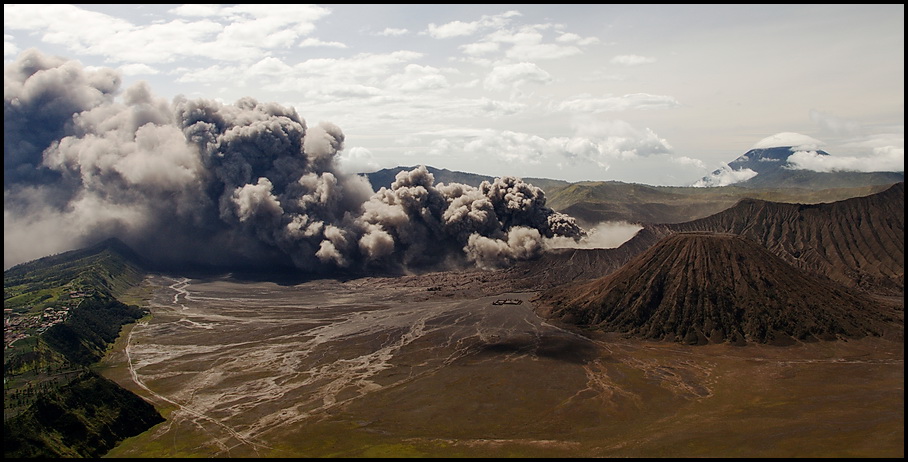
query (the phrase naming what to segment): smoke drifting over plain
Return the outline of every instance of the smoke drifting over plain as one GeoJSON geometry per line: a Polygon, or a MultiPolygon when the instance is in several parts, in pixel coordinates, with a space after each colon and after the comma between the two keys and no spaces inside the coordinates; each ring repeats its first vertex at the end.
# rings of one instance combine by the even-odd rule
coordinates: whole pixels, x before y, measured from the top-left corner
{"type": "Polygon", "coordinates": [[[556,237],[546,241],[547,248],[607,249],[617,248],[635,236],[639,231],[643,229],[642,225],[631,223],[624,221],[611,221],[597,223],[593,228],[586,230],[586,235],[579,239],[563,237],[556,237]]]}
{"type": "Polygon", "coordinates": [[[344,134],[338,126],[327,122],[310,127],[295,109],[245,98],[230,105],[204,99],[176,98],[172,103],[155,97],[144,82],[121,91],[119,74],[109,69],[88,70],[78,63],[28,50],[4,69],[4,267],[89,244],[111,236],[118,237],[157,264],[167,267],[205,265],[238,268],[294,267],[307,272],[371,269],[397,271],[458,267],[471,264],[483,267],[495,267],[539,255],[553,238],[579,239],[587,234],[570,217],[547,208],[543,190],[511,176],[474,186],[437,183],[424,167],[400,173],[393,184],[374,193],[366,177],[344,174],[337,168],[338,152],[344,150],[344,134]]]}

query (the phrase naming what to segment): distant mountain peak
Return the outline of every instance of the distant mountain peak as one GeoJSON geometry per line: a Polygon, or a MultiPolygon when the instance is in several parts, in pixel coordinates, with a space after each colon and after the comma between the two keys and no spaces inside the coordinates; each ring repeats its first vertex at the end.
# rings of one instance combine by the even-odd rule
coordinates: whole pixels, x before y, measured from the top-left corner
{"type": "Polygon", "coordinates": [[[819,189],[895,183],[904,179],[904,172],[865,172],[849,171],[821,172],[799,168],[788,159],[797,152],[809,152],[821,156],[829,156],[829,153],[819,148],[825,143],[812,137],[792,132],[782,132],[760,140],[747,152],[696,181],[692,186],[697,187],[716,187],[732,185],[751,188],[764,188],[793,187],[811,189],[819,189]]]}
{"type": "MultiPolygon", "coordinates": [[[[790,168],[791,166],[788,161],[789,157],[796,152],[801,151],[800,146],[775,146],[777,147],[753,148],[727,165],[733,170],[749,169],[759,174],[773,171],[783,168],[790,168]]],[[[830,155],[822,150],[814,150],[819,155],[830,155]]],[[[720,171],[718,169],[714,174],[720,171]]]]}

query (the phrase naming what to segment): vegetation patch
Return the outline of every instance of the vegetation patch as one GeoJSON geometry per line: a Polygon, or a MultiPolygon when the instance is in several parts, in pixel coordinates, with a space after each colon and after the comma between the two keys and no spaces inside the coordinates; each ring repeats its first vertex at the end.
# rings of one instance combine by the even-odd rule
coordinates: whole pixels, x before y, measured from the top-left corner
{"type": "Polygon", "coordinates": [[[152,405],[107,379],[90,372],[80,374],[63,386],[43,391],[40,397],[23,413],[4,423],[4,457],[56,458],[61,457],[100,457],[124,438],[136,435],[164,420],[152,405]]]}
{"type": "Polygon", "coordinates": [[[119,240],[109,240],[88,248],[52,256],[16,266],[4,272],[4,457],[100,457],[124,438],[143,432],[163,419],[154,407],[138,396],[90,370],[106,353],[119,336],[122,327],[150,314],[147,310],[121,302],[116,297],[131,291],[144,277],[140,258],[119,240]]]}

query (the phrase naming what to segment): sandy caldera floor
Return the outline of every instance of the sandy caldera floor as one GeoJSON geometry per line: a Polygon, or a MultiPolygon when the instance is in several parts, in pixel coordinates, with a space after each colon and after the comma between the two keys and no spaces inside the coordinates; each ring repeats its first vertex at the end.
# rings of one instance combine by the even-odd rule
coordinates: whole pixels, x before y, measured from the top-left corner
{"type": "Polygon", "coordinates": [[[347,281],[322,280],[290,285],[220,278],[204,280],[155,276],[147,281],[155,288],[150,304],[154,317],[129,328],[103,364],[103,373],[156,405],[167,421],[115,447],[106,457],[845,457],[904,457],[904,343],[877,338],[805,344],[786,347],[710,345],[694,346],[599,336],[595,340],[550,325],[533,314],[532,293],[445,297],[411,280],[403,285],[369,279],[347,281]],[[495,304],[498,299],[523,302],[495,304]]]}

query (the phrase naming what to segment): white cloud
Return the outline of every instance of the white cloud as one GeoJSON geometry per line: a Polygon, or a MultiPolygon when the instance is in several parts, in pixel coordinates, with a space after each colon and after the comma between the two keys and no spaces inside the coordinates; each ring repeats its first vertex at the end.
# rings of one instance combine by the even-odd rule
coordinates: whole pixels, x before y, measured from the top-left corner
{"type": "Polygon", "coordinates": [[[23,4],[12,5],[4,4],[4,29],[23,30],[42,34],[42,38],[45,42],[68,46],[75,51],[86,51],[96,48],[96,44],[111,40],[133,32],[135,27],[127,21],[82,9],[71,5],[55,5],[51,7],[39,4],[23,4]]]}
{"type": "Polygon", "coordinates": [[[167,63],[183,58],[197,57],[229,61],[259,60],[270,49],[288,47],[315,29],[315,22],[330,13],[328,9],[314,5],[280,5],[238,5],[227,7],[196,5],[182,6],[169,10],[174,14],[186,18],[140,25],[118,18],[70,5],[54,5],[51,9],[45,5],[4,5],[5,28],[41,33],[43,41],[64,46],[75,52],[104,57],[113,62],[167,63]]]}
{"type": "Polygon", "coordinates": [[[555,43],[546,43],[542,32],[553,28],[552,24],[534,24],[524,25],[514,28],[508,27],[509,15],[494,17],[484,17],[484,20],[469,23],[457,22],[445,24],[448,28],[444,30],[437,26],[429,30],[437,38],[442,35],[446,37],[458,35],[474,35],[482,30],[491,29],[490,33],[483,37],[481,41],[459,46],[465,54],[471,56],[488,55],[504,48],[506,58],[518,61],[530,61],[542,59],[554,59],[574,56],[583,52],[574,45],[587,45],[599,42],[594,36],[585,38],[573,33],[562,33],[555,38],[555,43]]]}
{"type": "Polygon", "coordinates": [[[287,28],[299,35],[309,34],[316,29],[315,23],[319,20],[330,14],[330,9],[310,4],[271,4],[267,5],[251,4],[241,4],[223,8],[221,16],[231,21],[235,24],[245,24],[249,26],[247,30],[252,31],[260,37],[267,34],[287,28]]]}
{"type": "Polygon", "coordinates": [[[275,77],[292,73],[293,68],[277,58],[273,57],[266,57],[248,67],[246,71],[248,74],[275,77]]]}
{"type": "Polygon", "coordinates": [[[4,38],[4,57],[13,57],[19,53],[19,48],[13,43],[14,37],[5,33],[4,38]]]}
{"type": "Polygon", "coordinates": [[[564,33],[555,39],[556,41],[564,43],[575,43],[581,41],[582,37],[574,33],[564,33]]]}
{"type": "Polygon", "coordinates": [[[330,77],[334,79],[346,80],[383,78],[396,71],[396,66],[413,61],[423,56],[421,53],[403,50],[389,53],[374,54],[368,53],[359,54],[349,58],[323,58],[307,60],[293,66],[295,71],[305,75],[317,75],[330,77]]]}
{"type": "Polygon", "coordinates": [[[702,160],[697,159],[686,156],[680,156],[678,157],[672,157],[671,161],[680,165],[688,165],[693,166],[700,169],[705,169],[707,168],[705,164],[702,160]]]}
{"type": "Polygon", "coordinates": [[[386,28],[376,35],[383,36],[400,36],[408,34],[408,29],[397,28],[386,28]]]}
{"type": "Polygon", "coordinates": [[[345,150],[338,153],[338,164],[341,170],[346,173],[367,173],[375,171],[382,168],[371,152],[366,148],[357,146],[345,150]]]}
{"type": "Polygon", "coordinates": [[[596,37],[586,37],[577,42],[578,44],[583,46],[596,44],[600,43],[600,40],[596,37]]]}
{"type": "Polygon", "coordinates": [[[367,99],[381,96],[384,92],[380,88],[373,86],[355,83],[335,82],[330,82],[322,79],[309,81],[301,79],[296,82],[296,86],[300,91],[304,91],[303,95],[307,99],[319,100],[323,102],[332,102],[342,99],[350,98],[353,99],[367,99]]]}
{"type": "Polygon", "coordinates": [[[493,32],[486,36],[484,42],[509,44],[512,46],[505,51],[506,57],[516,60],[556,59],[580,54],[581,50],[575,47],[551,43],[543,43],[544,38],[540,30],[551,28],[548,24],[525,25],[516,30],[500,29],[493,32]]]}
{"type": "Polygon", "coordinates": [[[478,22],[471,22],[467,23],[460,21],[455,21],[438,26],[433,23],[429,24],[428,31],[429,35],[434,38],[449,38],[470,35],[478,31],[481,26],[478,22]]]}
{"type": "Polygon", "coordinates": [[[893,127],[898,132],[888,133],[879,133],[858,137],[851,138],[837,143],[836,153],[841,149],[845,149],[852,153],[865,153],[877,148],[888,148],[892,147],[899,148],[904,148],[904,135],[902,126],[893,127]]]}
{"type": "Polygon", "coordinates": [[[305,39],[299,43],[298,47],[324,47],[343,48],[347,48],[347,45],[343,43],[334,41],[330,42],[326,42],[315,38],[309,38],[305,39]]]}
{"type": "Polygon", "coordinates": [[[515,30],[509,29],[499,29],[494,31],[486,36],[485,40],[500,43],[508,43],[514,45],[518,45],[531,46],[542,42],[543,36],[539,31],[548,29],[551,26],[544,24],[538,24],[534,25],[525,25],[520,27],[515,30]]]}
{"type": "Polygon", "coordinates": [[[424,91],[450,87],[447,79],[441,73],[439,69],[429,66],[423,66],[415,64],[408,64],[404,69],[403,73],[395,74],[388,78],[387,83],[389,88],[397,90],[410,91],[424,91]]]}
{"type": "Polygon", "coordinates": [[[553,44],[537,43],[535,44],[519,44],[515,45],[506,52],[506,56],[512,59],[521,60],[556,59],[581,54],[581,50],[572,46],[564,46],[553,44]]]}
{"type": "Polygon", "coordinates": [[[218,83],[225,82],[244,83],[246,78],[239,78],[244,70],[235,66],[230,66],[215,65],[204,68],[198,69],[192,69],[180,68],[174,72],[180,76],[175,79],[179,83],[218,83]]]}
{"type": "Polygon", "coordinates": [[[479,20],[470,22],[454,21],[439,26],[433,23],[429,24],[427,32],[433,38],[441,39],[472,35],[483,29],[493,29],[500,28],[507,24],[513,16],[520,16],[520,13],[515,11],[510,11],[497,15],[484,15],[479,20]]]}
{"type": "Polygon", "coordinates": [[[600,168],[607,168],[613,162],[621,162],[654,155],[669,153],[673,148],[649,129],[637,129],[622,120],[601,124],[598,133],[594,136],[547,137],[508,130],[455,130],[427,133],[409,140],[410,144],[423,145],[428,139],[428,154],[437,157],[461,157],[466,156],[487,161],[494,159],[507,165],[590,165],[600,168]]]}
{"type": "Polygon", "coordinates": [[[794,132],[781,132],[762,139],[753,145],[751,149],[765,149],[777,147],[792,147],[804,149],[816,149],[824,144],[823,142],[814,138],[794,132]]]}
{"type": "Polygon", "coordinates": [[[640,129],[623,120],[600,120],[579,118],[574,121],[574,136],[598,140],[606,140],[613,157],[620,158],[635,158],[639,156],[650,156],[660,154],[668,154],[674,150],[667,140],[661,138],[652,130],[648,128],[640,129]]]}
{"type": "Polygon", "coordinates": [[[487,89],[496,90],[515,88],[527,83],[532,83],[545,84],[552,81],[552,76],[547,72],[530,62],[521,62],[521,63],[498,65],[486,77],[483,84],[487,89]]]}
{"type": "Polygon", "coordinates": [[[495,42],[477,42],[464,45],[460,47],[464,54],[475,56],[483,55],[493,53],[499,51],[500,45],[495,42]]]}
{"type": "Polygon", "coordinates": [[[795,169],[802,169],[823,172],[845,171],[866,172],[904,172],[904,149],[891,146],[879,148],[874,148],[870,155],[861,157],[855,156],[843,156],[821,155],[814,151],[798,151],[789,156],[788,161],[795,169]]]}
{"type": "Polygon", "coordinates": [[[733,170],[729,165],[723,165],[720,169],[697,181],[691,186],[698,187],[715,187],[726,186],[748,180],[756,176],[758,173],[748,168],[733,170]]]}
{"type": "Polygon", "coordinates": [[[507,115],[516,114],[526,110],[527,106],[526,104],[516,102],[495,100],[483,97],[477,101],[478,114],[475,115],[482,117],[497,117],[507,115]]]}
{"type": "Polygon", "coordinates": [[[593,45],[601,43],[600,39],[596,37],[592,36],[588,37],[582,37],[576,34],[572,33],[564,33],[555,39],[561,43],[574,43],[578,45],[583,46],[593,45]]]}
{"type": "Polygon", "coordinates": [[[636,109],[643,109],[666,108],[679,106],[680,104],[676,99],[670,96],[662,95],[652,95],[644,93],[638,93],[621,96],[608,96],[600,98],[595,98],[583,96],[561,102],[557,107],[558,110],[576,112],[598,113],[602,112],[617,111],[636,109]]]}
{"type": "Polygon", "coordinates": [[[212,4],[184,4],[170,10],[170,12],[180,16],[197,17],[202,17],[217,16],[222,11],[220,5],[212,4]]]}
{"type": "MultiPolygon", "coordinates": [[[[324,58],[310,59],[291,65],[276,57],[265,57],[247,66],[215,65],[200,69],[179,69],[179,82],[195,82],[209,84],[220,84],[243,85],[254,82],[262,90],[294,93],[298,97],[337,102],[341,98],[367,98],[386,97],[394,100],[396,90],[406,90],[440,88],[449,86],[440,70],[429,66],[405,67],[423,54],[407,51],[396,51],[377,55],[365,53],[346,58],[324,58]]],[[[306,106],[317,101],[305,101],[306,106]]]]}
{"type": "Polygon", "coordinates": [[[614,64],[619,64],[628,66],[632,66],[651,63],[655,62],[657,60],[655,58],[639,56],[640,55],[619,55],[612,58],[610,62],[614,64]]]}
{"type": "Polygon", "coordinates": [[[145,64],[137,63],[132,63],[119,66],[117,69],[125,75],[129,76],[140,75],[150,75],[159,74],[159,71],[145,64]]]}

